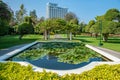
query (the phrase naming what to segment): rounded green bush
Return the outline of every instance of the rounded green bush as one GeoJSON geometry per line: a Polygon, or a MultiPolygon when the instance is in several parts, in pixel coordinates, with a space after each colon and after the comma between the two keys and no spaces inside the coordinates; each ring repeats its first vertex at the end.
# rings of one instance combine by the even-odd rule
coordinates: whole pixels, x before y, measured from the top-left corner
{"type": "Polygon", "coordinates": [[[30,34],[34,32],[34,29],[32,24],[25,22],[23,23],[21,23],[18,27],[18,32],[21,34],[30,34]]]}

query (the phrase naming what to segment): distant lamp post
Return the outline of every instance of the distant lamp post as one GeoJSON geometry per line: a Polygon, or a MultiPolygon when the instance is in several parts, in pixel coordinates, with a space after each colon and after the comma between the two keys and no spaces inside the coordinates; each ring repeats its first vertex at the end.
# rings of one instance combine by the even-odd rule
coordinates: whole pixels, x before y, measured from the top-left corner
{"type": "Polygon", "coordinates": [[[99,21],[100,35],[100,39],[99,46],[102,46],[103,45],[102,40],[102,20],[99,21]]]}

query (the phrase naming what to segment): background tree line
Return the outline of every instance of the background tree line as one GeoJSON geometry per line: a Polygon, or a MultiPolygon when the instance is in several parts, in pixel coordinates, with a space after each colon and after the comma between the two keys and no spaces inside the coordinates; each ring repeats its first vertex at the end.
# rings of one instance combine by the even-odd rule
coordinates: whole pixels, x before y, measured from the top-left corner
{"type": "Polygon", "coordinates": [[[96,38],[100,33],[100,29],[101,30],[100,28],[102,28],[102,31],[101,31],[103,38],[104,41],[107,41],[108,39],[109,34],[120,34],[120,11],[117,9],[109,9],[104,15],[98,16],[95,17],[95,20],[88,21],[90,22],[88,24],[85,28],[85,32],[87,32],[92,35],[93,34],[95,34],[96,38]],[[100,26],[101,24],[101,27],[100,26]]]}
{"type": "MultiPolygon", "coordinates": [[[[70,12],[66,14],[65,19],[54,18],[52,19],[46,19],[46,21],[44,17],[41,17],[39,20],[36,14],[36,10],[30,11],[29,15],[27,15],[27,11],[24,6],[25,5],[21,4],[20,9],[14,13],[8,6],[7,4],[2,1],[0,1],[0,6],[1,10],[4,10],[0,12],[0,15],[5,17],[1,18],[3,17],[0,18],[3,19],[4,18],[4,24],[0,24],[2,25],[0,27],[1,33],[0,31],[1,35],[0,36],[1,36],[5,35],[9,33],[10,34],[20,34],[19,40],[20,39],[22,39],[23,35],[26,34],[36,33],[37,34],[44,34],[44,36],[45,40],[49,39],[50,34],[51,32],[54,33],[65,33],[70,34],[69,37],[71,38],[69,38],[71,41],[72,37],[72,33],[74,33],[74,36],[77,32],[81,32],[80,31],[79,27],[80,29],[79,21],[77,17],[74,13],[70,12]],[[9,29],[5,28],[5,26],[7,26],[10,28],[10,32],[9,29]],[[2,29],[7,30],[7,32],[2,30],[2,29]],[[7,13],[3,15],[2,15],[3,13],[7,13]],[[7,19],[6,17],[7,15],[7,19]],[[4,35],[3,33],[4,31],[4,35]]],[[[0,20],[1,22],[2,23],[3,21],[3,20],[0,20]]]]}
{"type": "Polygon", "coordinates": [[[72,40],[72,33],[75,37],[77,33],[78,34],[83,33],[95,34],[96,38],[100,33],[100,22],[102,22],[102,30],[103,40],[106,41],[107,41],[109,34],[120,34],[120,11],[117,9],[109,9],[104,15],[98,16],[95,17],[95,20],[91,20],[88,24],[86,24],[83,22],[79,22],[78,18],[77,17],[74,13],[70,12],[69,12],[65,15],[64,19],[54,18],[50,19],[46,19],[43,17],[42,16],[39,20],[36,14],[36,10],[33,10],[29,12],[29,16],[27,13],[27,10],[25,8],[23,4],[21,4],[20,9],[18,11],[14,12],[8,6],[8,5],[1,0],[0,1],[0,36],[1,36],[9,34],[20,34],[19,40],[20,39],[22,39],[23,35],[26,34],[42,34],[44,35],[44,39],[46,40],[50,38],[50,34],[66,33],[68,37],[68,39],[72,40]]]}

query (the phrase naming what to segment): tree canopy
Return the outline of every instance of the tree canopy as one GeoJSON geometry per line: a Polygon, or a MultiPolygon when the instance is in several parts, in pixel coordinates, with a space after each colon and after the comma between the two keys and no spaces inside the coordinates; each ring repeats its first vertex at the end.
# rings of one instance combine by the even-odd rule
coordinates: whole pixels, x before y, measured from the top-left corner
{"type": "Polygon", "coordinates": [[[31,17],[28,17],[28,16],[24,18],[24,22],[18,25],[18,31],[20,35],[19,39],[21,40],[24,34],[30,34],[34,33],[34,29],[31,21],[31,17]]]}
{"type": "Polygon", "coordinates": [[[25,17],[27,10],[26,12],[26,8],[25,10],[23,3],[22,5],[21,3],[20,10],[16,11],[16,18],[18,23],[19,23],[23,22],[24,18],[24,15],[25,17]]]}
{"type": "Polygon", "coordinates": [[[73,12],[69,12],[65,15],[64,19],[65,17],[65,20],[69,22],[69,21],[73,19],[77,19],[77,17],[73,12]]]}
{"type": "Polygon", "coordinates": [[[9,23],[11,19],[12,15],[12,11],[8,6],[8,5],[1,0],[0,1],[0,36],[7,34],[9,29],[9,23]]]}
{"type": "Polygon", "coordinates": [[[120,11],[117,9],[110,9],[107,11],[106,12],[104,15],[98,16],[95,17],[96,21],[92,21],[92,19],[86,27],[86,32],[94,33],[99,34],[100,32],[100,24],[102,24],[102,30],[103,40],[105,41],[109,40],[108,39],[109,34],[115,34],[120,32],[120,20],[119,22],[120,18],[120,11]],[[103,21],[102,22],[102,23],[99,22],[103,21]]]}

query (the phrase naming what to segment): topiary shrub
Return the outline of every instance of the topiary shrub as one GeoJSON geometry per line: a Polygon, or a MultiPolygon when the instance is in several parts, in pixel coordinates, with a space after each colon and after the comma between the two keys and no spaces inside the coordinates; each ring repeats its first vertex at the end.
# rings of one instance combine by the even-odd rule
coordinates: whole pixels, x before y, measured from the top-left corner
{"type": "Polygon", "coordinates": [[[34,33],[34,29],[32,24],[31,23],[23,22],[25,23],[21,23],[18,27],[18,32],[20,35],[19,39],[21,40],[24,34],[30,34],[34,33]]]}

